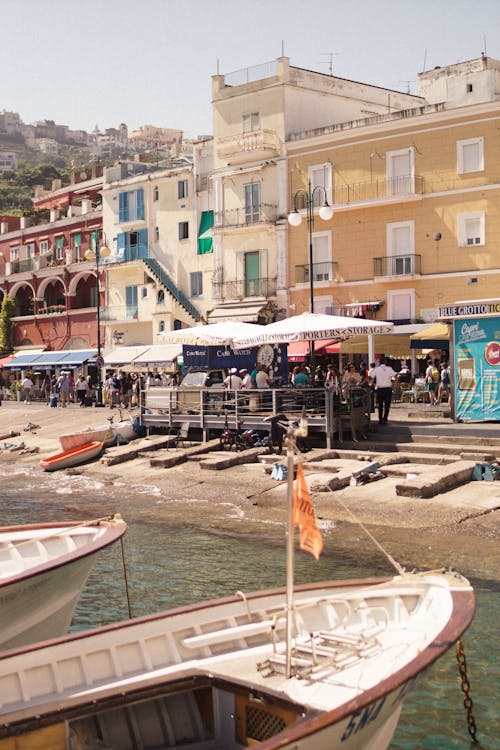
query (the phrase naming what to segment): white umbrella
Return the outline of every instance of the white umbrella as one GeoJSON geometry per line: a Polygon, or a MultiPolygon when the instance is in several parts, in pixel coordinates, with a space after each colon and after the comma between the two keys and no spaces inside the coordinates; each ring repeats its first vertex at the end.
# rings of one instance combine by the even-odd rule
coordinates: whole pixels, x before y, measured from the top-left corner
{"type": "Polygon", "coordinates": [[[231,345],[236,337],[253,336],[257,336],[262,329],[262,326],[238,321],[221,321],[221,322],[205,325],[186,328],[167,332],[162,335],[161,342],[167,344],[181,344],[201,346],[224,345],[231,345]]]}
{"type": "Polygon", "coordinates": [[[233,340],[233,347],[242,348],[249,346],[257,346],[262,344],[285,343],[300,341],[312,341],[322,339],[344,339],[354,335],[381,334],[392,332],[393,324],[388,322],[312,313],[307,312],[299,315],[293,316],[259,328],[261,329],[248,335],[237,336],[233,340]]]}

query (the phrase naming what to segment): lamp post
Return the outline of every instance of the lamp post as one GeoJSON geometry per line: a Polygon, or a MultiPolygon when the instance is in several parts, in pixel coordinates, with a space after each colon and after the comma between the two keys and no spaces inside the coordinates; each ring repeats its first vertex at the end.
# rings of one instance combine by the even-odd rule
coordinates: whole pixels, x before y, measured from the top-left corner
{"type": "MultiPolygon", "coordinates": [[[[320,218],[325,221],[329,221],[332,217],[334,212],[327,199],[327,193],[325,187],[318,185],[313,188],[309,179],[307,192],[304,188],[299,189],[293,196],[293,209],[288,216],[288,221],[291,226],[298,227],[302,221],[302,217],[297,207],[298,198],[302,198],[306,211],[308,231],[308,247],[310,306],[310,312],[314,314],[314,284],[313,261],[313,243],[314,213],[314,202],[316,195],[320,195],[323,201],[319,211],[320,218]]],[[[314,340],[310,341],[310,358],[311,376],[314,377],[314,365],[315,359],[314,340]]]]}
{"type": "Polygon", "coordinates": [[[110,256],[110,250],[107,244],[105,232],[103,232],[103,244],[99,248],[99,230],[97,230],[95,237],[95,245],[94,249],[90,248],[86,251],[84,255],[87,260],[95,260],[96,264],[96,292],[97,296],[96,309],[97,313],[96,317],[97,321],[97,349],[98,351],[96,360],[98,381],[97,384],[96,400],[95,407],[104,407],[102,399],[102,384],[101,371],[104,364],[101,352],[100,304],[100,273],[99,269],[100,259],[110,256]]]}

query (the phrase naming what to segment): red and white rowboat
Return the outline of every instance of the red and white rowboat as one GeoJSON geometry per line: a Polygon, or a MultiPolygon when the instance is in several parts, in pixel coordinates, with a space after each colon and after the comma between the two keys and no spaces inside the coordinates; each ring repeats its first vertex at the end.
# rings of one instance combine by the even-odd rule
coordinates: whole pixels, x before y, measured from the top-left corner
{"type": "Polygon", "coordinates": [[[53,471],[61,469],[73,467],[89,461],[100,456],[103,450],[103,443],[100,441],[93,441],[50,456],[40,461],[40,466],[46,471],[53,471]]]}

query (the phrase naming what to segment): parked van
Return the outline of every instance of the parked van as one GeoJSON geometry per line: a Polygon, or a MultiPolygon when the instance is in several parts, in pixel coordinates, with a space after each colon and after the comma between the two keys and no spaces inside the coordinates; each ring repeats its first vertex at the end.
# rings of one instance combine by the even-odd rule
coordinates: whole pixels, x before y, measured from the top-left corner
{"type": "Polygon", "coordinates": [[[187,373],[182,380],[177,393],[177,411],[182,413],[199,412],[201,402],[199,393],[196,393],[197,389],[205,388],[214,389],[207,396],[208,402],[214,410],[218,411],[222,408],[224,400],[224,389],[223,382],[226,375],[224,369],[210,369],[206,370],[194,370],[187,373]],[[186,389],[185,393],[182,389],[186,389]]]}

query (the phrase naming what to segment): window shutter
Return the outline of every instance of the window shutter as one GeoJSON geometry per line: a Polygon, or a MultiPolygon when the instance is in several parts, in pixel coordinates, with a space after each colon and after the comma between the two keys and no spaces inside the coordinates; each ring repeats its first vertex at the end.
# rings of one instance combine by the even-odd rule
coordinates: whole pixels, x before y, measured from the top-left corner
{"type": "Polygon", "coordinates": [[[147,229],[142,229],[137,232],[138,238],[138,246],[139,244],[138,253],[138,258],[145,258],[149,257],[148,254],[148,233],[147,229]]]}
{"type": "Polygon", "coordinates": [[[118,260],[124,258],[128,235],[125,233],[119,233],[117,236],[117,254],[118,260]]]}
{"type": "Polygon", "coordinates": [[[143,190],[142,188],[137,190],[137,214],[136,218],[139,220],[143,220],[144,218],[144,203],[143,190]]]}
{"type": "Polygon", "coordinates": [[[121,192],[119,195],[119,223],[124,222],[128,220],[128,208],[127,193],[121,192]]]}

